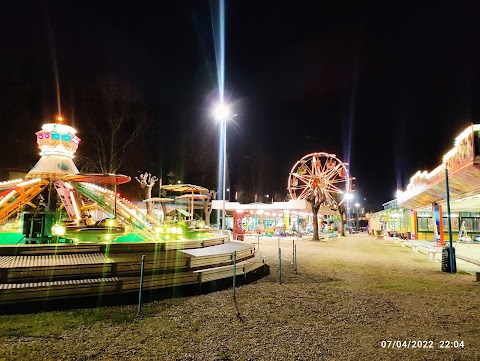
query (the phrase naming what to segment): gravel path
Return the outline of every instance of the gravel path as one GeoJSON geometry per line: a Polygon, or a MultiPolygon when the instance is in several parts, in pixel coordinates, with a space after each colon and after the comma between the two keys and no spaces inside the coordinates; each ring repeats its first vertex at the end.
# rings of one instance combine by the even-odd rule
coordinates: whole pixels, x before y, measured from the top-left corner
{"type": "Polygon", "coordinates": [[[440,262],[429,262],[425,254],[416,254],[387,240],[378,240],[362,234],[319,242],[303,239],[297,240],[298,274],[294,273],[292,262],[292,240],[281,239],[282,256],[282,284],[278,284],[278,239],[260,240],[260,251],[265,253],[271,272],[269,276],[238,288],[235,301],[230,289],[202,295],[151,302],[144,306],[142,317],[136,319],[136,306],[131,305],[78,311],[60,311],[34,315],[0,316],[0,323],[9,322],[9,331],[0,327],[0,360],[480,360],[479,284],[473,275],[462,273],[452,275],[440,272],[440,262]],[[52,314],[59,319],[60,327],[49,329],[39,335],[27,330],[15,330],[15,321],[42,323],[42,318],[52,314]]]}

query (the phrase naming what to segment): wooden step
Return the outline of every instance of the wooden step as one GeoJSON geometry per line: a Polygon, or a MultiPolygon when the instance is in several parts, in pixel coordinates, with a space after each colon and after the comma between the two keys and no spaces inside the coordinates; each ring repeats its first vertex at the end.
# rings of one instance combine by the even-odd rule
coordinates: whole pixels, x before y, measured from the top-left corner
{"type": "Polygon", "coordinates": [[[108,278],[54,281],[11,284],[0,284],[0,303],[12,303],[12,301],[45,301],[51,299],[71,298],[76,297],[92,296],[112,294],[117,294],[121,289],[121,280],[115,276],[108,278]]]}
{"type": "MultiPolygon", "coordinates": [[[[187,271],[183,272],[178,272],[165,274],[161,274],[145,276],[143,282],[143,290],[151,289],[164,288],[194,284],[198,284],[199,275],[191,271],[187,271]]],[[[122,277],[122,292],[138,292],[140,285],[140,277],[122,277]]]]}
{"type": "Polygon", "coordinates": [[[103,254],[80,254],[58,255],[22,256],[4,256],[0,257],[0,282],[5,283],[17,283],[25,280],[48,281],[71,278],[79,278],[102,277],[111,276],[114,265],[114,261],[103,254]]]}
{"type": "Polygon", "coordinates": [[[53,245],[49,244],[27,245],[22,244],[20,245],[8,246],[0,245],[0,256],[27,255],[50,255],[69,254],[92,253],[100,253],[100,245],[83,245],[63,244],[59,244],[53,245]]]}
{"type": "Polygon", "coordinates": [[[255,252],[255,246],[249,243],[234,241],[220,245],[208,247],[189,250],[182,250],[181,252],[187,256],[188,260],[188,268],[194,268],[203,267],[207,265],[219,265],[233,262],[233,253],[236,251],[237,260],[239,261],[254,256],[255,252]]]}
{"type": "MultiPolygon", "coordinates": [[[[234,265],[228,265],[224,266],[202,269],[193,272],[199,275],[199,283],[202,283],[220,279],[233,277],[234,265]]],[[[265,265],[264,255],[258,254],[254,256],[254,257],[244,261],[238,262],[236,265],[236,275],[240,275],[248,273],[265,265]]]]}

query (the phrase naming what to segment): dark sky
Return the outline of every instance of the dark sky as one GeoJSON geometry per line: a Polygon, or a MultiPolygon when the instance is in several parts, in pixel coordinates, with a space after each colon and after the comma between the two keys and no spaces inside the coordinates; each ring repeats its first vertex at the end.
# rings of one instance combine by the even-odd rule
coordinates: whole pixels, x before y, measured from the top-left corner
{"type": "MultiPolygon", "coordinates": [[[[238,115],[227,131],[231,187],[249,187],[255,182],[258,193],[285,192],[288,174],[295,161],[310,152],[319,151],[334,153],[350,165],[350,173],[355,176],[358,200],[377,206],[393,198],[397,187],[403,188],[417,170],[430,170],[439,165],[443,154],[452,147],[454,137],[471,122],[478,122],[480,94],[480,33],[478,22],[480,3],[475,1],[444,4],[435,2],[287,1],[237,1],[226,3],[226,92],[238,115]]],[[[34,163],[38,157],[33,133],[57,112],[53,58],[57,62],[63,111],[77,129],[82,140],[81,147],[90,146],[78,106],[82,90],[100,84],[104,78],[113,75],[134,87],[142,97],[152,125],[139,141],[143,145],[130,148],[124,172],[167,170],[173,169],[187,175],[185,157],[206,144],[216,144],[218,131],[209,110],[216,96],[217,82],[212,18],[216,16],[217,2],[197,1],[122,2],[112,1],[0,1],[0,116],[5,142],[0,157],[0,166],[34,163]]]]}

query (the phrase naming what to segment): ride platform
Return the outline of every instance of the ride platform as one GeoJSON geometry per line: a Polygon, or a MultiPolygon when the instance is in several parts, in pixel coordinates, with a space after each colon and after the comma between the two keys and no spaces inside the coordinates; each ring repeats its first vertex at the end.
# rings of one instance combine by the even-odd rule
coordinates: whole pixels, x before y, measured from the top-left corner
{"type": "Polygon", "coordinates": [[[145,255],[143,288],[150,290],[200,284],[233,277],[233,256],[236,251],[236,275],[246,275],[263,267],[265,263],[263,256],[257,254],[254,245],[229,240],[228,236],[218,235],[211,239],[197,240],[187,240],[183,242],[147,243],[123,243],[80,245],[67,244],[55,245],[32,245],[0,246],[0,304],[5,305],[92,296],[116,295],[118,297],[131,292],[138,292],[140,285],[141,259],[145,255]]]}

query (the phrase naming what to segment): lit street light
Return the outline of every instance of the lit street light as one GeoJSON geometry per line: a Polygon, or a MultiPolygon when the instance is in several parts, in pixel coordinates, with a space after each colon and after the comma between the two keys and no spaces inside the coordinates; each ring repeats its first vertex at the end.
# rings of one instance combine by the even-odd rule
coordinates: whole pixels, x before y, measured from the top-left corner
{"type": "MultiPolygon", "coordinates": [[[[223,103],[218,104],[214,110],[214,118],[221,122],[221,142],[223,145],[222,154],[223,158],[222,183],[222,199],[223,203],[222,216],[222,234],[225,230],[225,219],[226,214],[225,210],[226,190],[226,122],[232,119],[238,114],[232,114],[228,106],[222,102],[223,103]]],[[[219,169],[220,172],[220,166],[219,169]]]]}

